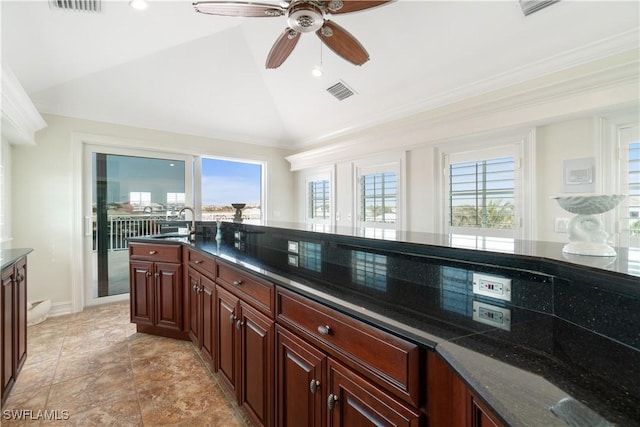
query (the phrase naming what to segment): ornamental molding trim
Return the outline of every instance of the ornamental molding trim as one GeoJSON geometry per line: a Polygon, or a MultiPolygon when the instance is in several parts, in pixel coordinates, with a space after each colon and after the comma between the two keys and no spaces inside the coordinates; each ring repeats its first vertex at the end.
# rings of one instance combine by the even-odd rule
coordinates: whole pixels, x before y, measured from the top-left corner
{"type": "Polygon", "coordinates": [[[287,156],[293,171],[345,161],[383,151],[398,149],[408,149],[438,143],[463,136],[503,129],[525,126],[540,126],[568,118],[595,114],[614,108],[627,108],[640,104],[640,55],[637,48],[626,52],[541,77],[399,119],[349,133],[335,135],[322,146],[287,156]]]}
{"type": "Polygon", "coordinates": [[[2,120],[2,137],[12,144],[24,144],[35,145],[35,132],[47,126],[45,121],[37,110],[34,105],[13,73],[5,64],[2,64],[1,90],[2,94],[1,98],[2,120]]]}

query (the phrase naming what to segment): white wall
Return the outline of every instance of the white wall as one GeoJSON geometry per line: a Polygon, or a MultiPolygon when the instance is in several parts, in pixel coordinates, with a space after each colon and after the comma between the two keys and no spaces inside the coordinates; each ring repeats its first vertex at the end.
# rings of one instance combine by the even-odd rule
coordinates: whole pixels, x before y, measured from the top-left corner
{"type": "Polygon", "coordinates": [[[43,114],[48,127],[36,133],[36,146],[12,146],[12,229],[14,247],[30,247],[35,250],[29,257],[29,300],[51,299],[54,304],[69,304],[72,299],[72,280],[80,266],[73,263],[82,258],[77,254],[72,254],[73,241],[77,240],[73,219],[78,214],[73,211],[75,202],[80,195],[74,193],[74,179],[80,176],[80,171],[74,169],[72,154],[76,148],[71,145],[79,140],[71,135],[81,133],[120,139],[131,149],[152,146],[155,150],[259,160],[267,162],[268,175],[266,205],[271,219],[291,220],[293,180],[284,156],[291,154],[286,150],[156,131],[43,114]]]}

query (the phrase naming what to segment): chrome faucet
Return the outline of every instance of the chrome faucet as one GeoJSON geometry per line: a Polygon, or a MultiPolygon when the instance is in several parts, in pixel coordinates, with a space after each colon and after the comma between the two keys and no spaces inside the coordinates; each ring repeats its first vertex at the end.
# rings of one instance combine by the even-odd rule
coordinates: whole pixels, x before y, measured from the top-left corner
{"type": "Polygon", "coordinates": [[[191,212],[192,216],[191,225],[189,233],[190,237],[191,240],[195,240],[195,211],[192,207],[185,206],[178,211],[178,216],[181,216],[185,210],[187,210],[191,212]]]}

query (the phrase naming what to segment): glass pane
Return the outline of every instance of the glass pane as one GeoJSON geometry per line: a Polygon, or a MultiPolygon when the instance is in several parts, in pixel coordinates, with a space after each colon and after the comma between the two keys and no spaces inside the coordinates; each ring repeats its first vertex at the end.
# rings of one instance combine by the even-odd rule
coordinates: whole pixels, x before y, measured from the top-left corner
{"type": "Polygon", "coordinates": [[[126,238],[135,236],[159,233],[159,222],[163,220],[175,219],[180,208],[185,207],[185,161],[96,153],[92,153],[93,175],[93,218],[94,230],[93,247],[95,256],[94,281],[94,298],[129,293],[128,248],[126,238]]]}
{"type": "Polygon", "coordinates": [[[245,204],[241,214],[244,223],[260,224],[262,216],[262,164],[256,163],[209,158],[202,158],[201,194],[202,216],[202,221],[215,221],[219,220],[232,221],[236,212],[232,205],[238,203],[245,204]]]}

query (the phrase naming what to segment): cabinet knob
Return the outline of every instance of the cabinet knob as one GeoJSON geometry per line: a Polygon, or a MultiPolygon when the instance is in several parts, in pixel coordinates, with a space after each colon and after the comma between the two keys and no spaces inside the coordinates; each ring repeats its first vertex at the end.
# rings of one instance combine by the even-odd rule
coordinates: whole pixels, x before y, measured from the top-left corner
{"type": "Polygon", "coordinates": [[[197,285],[193,285],[192,289],[197,292],[198,291],[198,287],[197,285]]]}
{"type": "Polygon", "coordinates": [[[318,333],[322,335],[329,335],[331,332],[331,328],[327,325],[319,325],[317,329],[318,333]]]}
{"type": "Polygon", "coordinates": [[[327,401],[328,409],[331,411],[338,402],[338,398],[337,396],[333,394],[329,394],[327,401]]]}
{"type": "Polygon", "coordinates": [[[149,253],[151,255],[153,255],[157,253],[157,251],[155,250],[150,250],[149,253]]]}
{"type": "Polygon", "coordinates": [[[195,264],[200,264],[204,262],[201,260],[195,260],[195,262],[194,260],[195,264]]]}
{"type": "Polygon", "coordinates": [[[232,313],[229,318],[230,323],[233,324],[235,322],[236,318],[234,314],[232,313]]]}
{"type": "Polygon", "coordinates": [[[149,271],[148,271],[145,273],[146,277],[149,277],[153,274],[149,271]]]}
{"type": "Polygon", "coordinates": [[[320,385],[320,383],[319,381],[314,379],[315,380],[311,380],[310,385],[310,390],[312,394],[315,394],[317,392],[320,385]]]}
{"type": "Polygon", "coordinates": [[[156,278],[159,278],[160,277],[160,273],[156,272],[155,275],[156,278]]]}
{"type": "Polygon", "coordinates": [[[234,284],[232,285],[238,286],[242,284],[244,282],[241,280],[236,280],[232,282],[234,284]]]}
{"type": "Polygon", "coordinates": [[[241,330],[241,329],[244,324],[241,320],[237,320],[236,323],[236,329],[241,330]]]}

